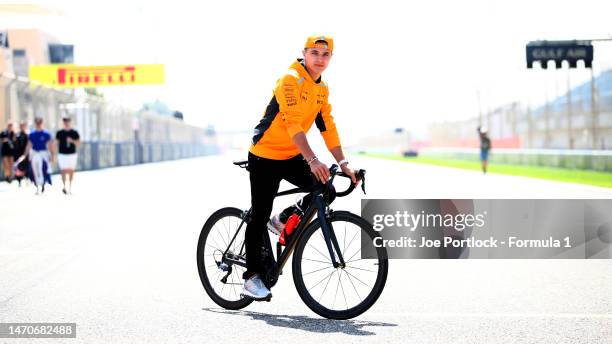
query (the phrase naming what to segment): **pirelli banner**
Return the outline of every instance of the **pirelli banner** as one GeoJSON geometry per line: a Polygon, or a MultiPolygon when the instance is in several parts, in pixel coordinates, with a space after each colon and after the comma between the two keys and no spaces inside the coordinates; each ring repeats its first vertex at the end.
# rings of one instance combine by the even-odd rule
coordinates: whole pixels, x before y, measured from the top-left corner
{"type": "Polygon", "coordinates": [[[31,81],[52,87],[69,88],[135,85],[163,84],[165,80],[164,65],[160,64],[124,65],[96,66],[83,66],[63,64],[55,64],[53,65],[41,65],[31,66],[29,70],[29,76],[31,81]]]}

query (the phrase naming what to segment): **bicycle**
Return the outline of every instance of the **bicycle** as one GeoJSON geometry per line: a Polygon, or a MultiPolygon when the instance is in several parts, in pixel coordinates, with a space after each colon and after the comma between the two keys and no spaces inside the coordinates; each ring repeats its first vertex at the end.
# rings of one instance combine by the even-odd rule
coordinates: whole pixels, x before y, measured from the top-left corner
{"type": "MultiPolygon", "coordinates": [[[[310,190],[296,188],[278,192],[275,197],[304,192],[311,192],[314,198],[308,208],[302,212],[301,220],[283,245],[277,242],[276,261],[269,289],[275,284],[293,251],[292,271],[294,283],[301,299],[313,311],[324,318],[344,320],[356,317],[370,308],[382,293],[386,282],[388,270],[388,257],[386,248],[373,246],[373,240],[380,236],[364,218],[347,211],[333,211],[329,206],[335,198],[349,195],[356,187],[353,183],[344,191],[336,192],[333,182],[336,176],[351,178],[343,172],[337,172],[338,166],[333,164],[330,170],[331,179],[326,183],[318,185],[310,190]]],[[[207,219],[200,234],[197,249],[197,263],[200,279],[207,294],[218,305],[226,309],[237,310],[245,307],[255,300],[240,295],[243,284],[242,273],[246,268],[244,237],[243,225],[250,221],[251,209],[245,211],[234,207],[226,207],[216,211],[207,219]]],[[[362,189],[365,195],[365,170],[360,170],[356,175],[362,182],[362,189]]],[[[238,161],[233,164],[248,170],[248,161],[238,161]]]]}

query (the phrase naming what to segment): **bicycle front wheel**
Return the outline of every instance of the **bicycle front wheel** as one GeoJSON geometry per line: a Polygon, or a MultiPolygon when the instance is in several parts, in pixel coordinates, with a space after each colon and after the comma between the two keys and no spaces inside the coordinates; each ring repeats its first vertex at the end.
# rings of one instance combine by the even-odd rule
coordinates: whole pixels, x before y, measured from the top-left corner
{"type": "Polygon", "coordinates": [[[372,240],[380,236],[364,218],[348,212],[340,211],[332,213],[330,217],[330,224],[335,234],[345,263],[344,267],[334,267],[331,260],[321,228],[320,219],[315,220],[306,228],[295,249],[292,265],[294,282],[298,293],[306,305],[314,312],[326,318],[333,319],[350,319],[362,314],[374,304],[382,292],[386,282],[388,270],[388,257],[385,247],[374,247],[372,240]],[[362,245],[368,245],[367,250],[362,251],[362,245]]]}

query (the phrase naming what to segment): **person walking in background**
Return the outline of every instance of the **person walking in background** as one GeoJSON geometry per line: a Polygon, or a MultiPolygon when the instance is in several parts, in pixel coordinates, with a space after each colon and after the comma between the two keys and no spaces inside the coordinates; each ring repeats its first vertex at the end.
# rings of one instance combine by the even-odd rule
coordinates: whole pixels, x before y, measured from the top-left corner
{"type": "MultiPolygon", "coordinates": [[[[44,193],[45,175],[49,175],[50,163],[55,162],[55,154],[53,142],[54,141],[50,133],[43,128],[43,119],[38,116],[35,120],[35,130],[28,135],[29,141],[24,154],[20,157],[19,162],[25,160],[27,154],[30,156],[31,165],[37,196],[40,192],[44,193]]],[[[48,180],[50,184],[50,178],[48,180]]]]}
{"type": "Polygon", "coordinates": [[[487,174],[489,152],[492,147],[490,138],[488,137],[487,128],[485,127],[478,127],[479,136],[480,140],[480,157],[482,168],[483,174],[487,174]]]}
{"type": "Polygon", "coordinates": [[[77,163],[77,154],[76,150],[80,143],[80,137],[77,131],[71,127],[71,118],[67,116],[62,118],[64,128],[56,132],[56,138],[58,146],[58,164],[60,171],[63,185],[62,192],[65,194],[71,194],[72,184],[73,178],[77,163]],[[69,180],[68,189],[66,189],[66,179],[67,175],[69,180]]]}
{"type": "MultiPolygon", "coordinates": [[[[25,121],[21,121],[19,126],[20,132],[15,136],[14,147],[14,157],[15,161],[19,161],[19,158],[24,154],[27,147],[29,141],[28,137],[27,128],[27,124],[25,121]]],[[[23,161],[16,163],[15,177],[21,187],[21,181],[27,173],[29,165],[29,160],[26,155],[26,157],[23,161]]]]}
{"type": "Polygon", "coordinates": [[[9,122],[7,125],[7,129],[1,132],[0,133],[1,149],[2,163],[5,181],[6,180],[9,184],[12,180],[12,171],[14,160],[14,146],[15,134],[13,130],[13,123],[9,122]]]}

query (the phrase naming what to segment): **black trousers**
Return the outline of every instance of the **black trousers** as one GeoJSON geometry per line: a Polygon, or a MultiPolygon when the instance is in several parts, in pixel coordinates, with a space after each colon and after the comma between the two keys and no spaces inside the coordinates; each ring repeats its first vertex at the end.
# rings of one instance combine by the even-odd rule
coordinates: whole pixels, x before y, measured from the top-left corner
{"type": "MultiPolygon", "coordinates": [[[[274,198],[279,189],[280,182],[284,179],[297,187],[308,188],[317,184],[311,172],[309,166],[303,159],[302,155],[298,155],[290,159],[284,160],[275,160],[263,158],[249,152],[248,158],[249,164],[251,191],[251,200],[252,206],[251,221],[247,224],[245,238],[247,269],[243,276],[246,279],[256,273],[260,273],[264,270],[261,265],[261,248],[263,244],[263,231],[267,231],[267,225],[272,211],[274,198]]],[[[295,206],[291,206],[282,211],[280,218],[284,222],[296,210],[295,206]]],[[[312,197],[309,193],[301,199],[299,203],[301,209],[305,210],[312,201],[312,197]]]]}

